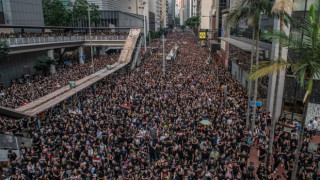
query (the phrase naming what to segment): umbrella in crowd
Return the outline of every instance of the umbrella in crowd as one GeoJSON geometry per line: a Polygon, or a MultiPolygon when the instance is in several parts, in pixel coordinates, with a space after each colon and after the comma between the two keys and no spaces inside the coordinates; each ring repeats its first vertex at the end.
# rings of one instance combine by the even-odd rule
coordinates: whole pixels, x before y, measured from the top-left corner
{"type": "Polygon", "coordinates": [[[212,123],[208,120],[202,120],[201,119],[200,124],[205,125],[211,125],[212,123]]]}

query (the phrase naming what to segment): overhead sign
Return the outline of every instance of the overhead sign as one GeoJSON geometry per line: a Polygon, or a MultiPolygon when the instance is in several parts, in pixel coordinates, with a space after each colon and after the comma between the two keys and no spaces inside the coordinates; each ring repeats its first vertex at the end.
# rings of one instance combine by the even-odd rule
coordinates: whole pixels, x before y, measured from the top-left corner
{"type": "Polygon", "coordinates": [[[202,39],[206,39],[206,32],[199,32],[199,38],[202,39]]]}

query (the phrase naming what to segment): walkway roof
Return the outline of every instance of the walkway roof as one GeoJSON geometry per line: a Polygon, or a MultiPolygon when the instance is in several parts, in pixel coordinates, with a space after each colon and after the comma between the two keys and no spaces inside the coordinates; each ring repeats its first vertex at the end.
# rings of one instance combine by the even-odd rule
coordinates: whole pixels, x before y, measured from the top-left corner
{"type": "MultiPolygon", "coordinates": [[[[237,47],[238,48],[242,49],[242,50],[251,52],[252,48],[252,43],[251,45],[250,39],[245,38],[231,37],[220,37],[221,40],[229,43],[237,47]]],[[[259,46],[261,52],[262,51],[270,51],[272,45],[267,43],[261,42],[259,46]]]]}

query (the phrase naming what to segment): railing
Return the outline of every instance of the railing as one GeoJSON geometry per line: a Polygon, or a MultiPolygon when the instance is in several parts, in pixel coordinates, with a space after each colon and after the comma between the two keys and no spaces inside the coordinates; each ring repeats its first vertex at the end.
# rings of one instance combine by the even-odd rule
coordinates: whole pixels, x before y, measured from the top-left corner
{"type": "MultiPolygon", "coordinates": [[[[55,37],[34,37],[14,38],[1,38],[0,41],[6,41],[9,46],[16,45],[20,45],[37,44],[54,43],[65,42],[84,41],[90,41],[90,36],[57,36],[55,37]]],[[[95,35],[91,37],[93,41],[104,40],[124,40],[128,37],[127,36],[123,35],[109,35],[103,36],[99,35],[95,35]]]]}

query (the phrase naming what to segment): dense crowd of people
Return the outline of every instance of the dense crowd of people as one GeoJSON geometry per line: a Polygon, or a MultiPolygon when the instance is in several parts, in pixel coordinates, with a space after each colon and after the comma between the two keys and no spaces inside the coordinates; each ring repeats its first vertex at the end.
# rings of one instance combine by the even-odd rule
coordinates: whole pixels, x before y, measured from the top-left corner
{"type": "MultiPolygon", "coordinates": [[[[68,36],[80,36],[89,35],[89,33],[87,32],[69,32],[57,31],[53,31],[55,32],[51,32],[33,33],[26,32],[22,33],[0,33],[0,39],[17,38],[38,37],[49,37],[68,36]]],[[[110,35],[123,36],[127,36],[128,34],[128,32],[102,32],[104,31],[100,32],[99,31],[97,32],[92,32],[92,35],[108,36],[110,35]]]]}
{"type": "MultiPolygon", "coordinates": [[[[84,64],[80,64],[77,56],[77,58],[68,61],[68,64],[61,64],[57,65],[56,69],[56,73],[48,76],[44,76],[41,74],[37,74],[30,77],[22,77],[21,79],[13,81],[11,87],[0,90],[0,106],[15,108],[19,107],[25,104],[48,94],[60,88],[65,86],[71,82],[69,81],[75,81],[85,77],[92,73],[92,65],[90,60],[84,64]]],[[[118,60],[119,54],[112,54],[98,58],[94,58],[94,68],[95,72],[107,67],[107,65],[112,64],[118,60]]]]}
{"type": "MultiPolygon", "coordinates": [[[[198,45],[195,37],[190,31],[170,33],[166,38],[167,51],[177,42],[180,51],[175,62],[167,62],[166,75],[162,74],[162,61],[161,48],[144,60],[140,67],[126,73],[116,73],[106,78],[95,87],[86,89],[75,97],[69,107],[67,100],[46,113],[40,124],[35,118],[25,119],[18,123],[5,118],[0,118],[1,132],[18,135],[28,134],[33,140],[32,147],[20,146],[20,158],[13,152],[9,151],[9,162],[1,171],[4,178],[19,179],[99,179],[111,180],[116,179],[141,180],[171,179],[175,180],[214,179],[231,179],[235,180],[250,179],[281,179],[281,175],[276,177],[277,168],[283,165],[286,170],[284,174],[285,178],[289,178],[293,165],[292,160],[296,149],[298,128],[288,132],[284,131],[285,118],[280,119],[276,129],[275,148],[272,164],[266,164],[268,137],[268,128],[271,118],[269,114],[258,108],[254,132],[245,129],[247,92],[220,63],[207,61],[207,56],[206,49],[198,45]],[[249,160],[251,147],[256,145],[259,149],[259,164],[255,164],[249,160]],[[221,85],[228,86],[226,96],[221,85]],[[201,120],[207,120],[212,123],[202,125],[201,120]],[[216,67],[220,68],[217,74],[216,67]]],[[[310,139],[308,135],[303,144],[300,164],[299,179],[312,179],[319,178],[318,164],[320,151],[308,152],[306,147],[310,139]]],[[[161,47],[162,41],[154,41],[152,47],[161,47]]]]}

